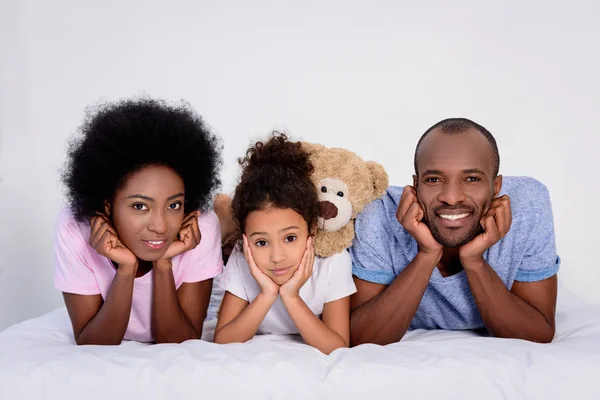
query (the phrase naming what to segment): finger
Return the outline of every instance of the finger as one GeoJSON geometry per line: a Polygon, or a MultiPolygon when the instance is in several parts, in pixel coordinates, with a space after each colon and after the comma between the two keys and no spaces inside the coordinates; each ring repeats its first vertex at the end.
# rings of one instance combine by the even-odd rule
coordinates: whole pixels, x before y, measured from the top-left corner
{"type": "Polygon", "coordinates": [[[500,207],[497,208],[494,216],[497,227],[500,234],[500,237],[504,237],[508,232],[510,228],[511,220],[512,216],[511,215],[510,204],[503,203],[500,207]]]}
{"type": "Polygon", "coordinates": [[[400,221],[406,214],[409,209],[416,200],[416,193],[412,187],[413,186],[406,186],[403,191],[397,211],[397,217],[400,221]]]}
{"type": "Polygon", "coordinates": [[[312,236],[310,239],[310,244],[308,264],[308,276],[312,276],[314,265],[315,254],[314,249],[314,244],[312,236]]]}
{"type": "Polygon", "coordinates": [[[104,255],[109,256],[113,248],[116,247],[116,239],[110,232],[106,231],[105,231],[101,238],[100,238],[98,247],[95,250],[104,255]]]}
{"type": "Polygon", "coordinates": [[[492,216],[488,216],[484,218],[484,229],[488,240],[493,242],[494,243],[499,240],[500,236],[497,225],[496,224],[495,218],[492,216]]]}
{"type": "Polygon", "coordinates": [[[93,236],[90,237],[90,241],[89,242],[91,247],[95,249],[101,244],[102,240],[103,237],[108,230],[109,227],[107,223],[103,222],[94,232],[92,232],[93,236]]]}
{"type": "Polygon", "coordinates": [[[410,207],[407,212],[404,218],[404,222],[407,223],[411,223],[420,222],[419,216],[420,217],[422,218],[422,211],[420,205],[416,202],[414,202],[410,207]]]}
{"type": "Polygon", "coordinates": [[[199,243],[201,239],[201,235],[199,227],[197,218],[194,218],[191,226],[191,230],[194,243],[198,244],[199,243]]]}

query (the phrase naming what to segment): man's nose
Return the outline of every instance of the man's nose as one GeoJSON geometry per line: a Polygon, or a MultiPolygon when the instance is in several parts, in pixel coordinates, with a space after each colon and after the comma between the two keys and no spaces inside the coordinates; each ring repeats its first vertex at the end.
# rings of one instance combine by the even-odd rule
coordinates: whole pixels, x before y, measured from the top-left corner
{"type": "Polygon", "coordinates": [[[461,182],[449,181],[444,184],[440,193],[438,197],[440,201],[450,205],[453,205],[465,201],[466,197],[464,189],[461,182]]]}

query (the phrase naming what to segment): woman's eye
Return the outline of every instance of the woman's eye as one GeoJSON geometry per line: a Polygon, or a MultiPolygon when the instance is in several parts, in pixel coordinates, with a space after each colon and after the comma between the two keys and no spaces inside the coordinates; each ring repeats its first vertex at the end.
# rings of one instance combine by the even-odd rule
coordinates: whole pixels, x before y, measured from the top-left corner
{"type": "Polygon", "coordinates": [[[344,197],[344,193],[342,191],[338,191],[340,192],[337,192],[337,195],[340,197],[344,197]]]}
{"type": "Polygon", "coordinates": [[[131,206],[136,210],[140,211],[144,211],[149,209],[147,208],[146,205],[140,203],[136,203],[131,206]]]}
{"type": "Polygon", "coordinates": [[[266,246],[267,242],[264,240],[258,240],[260,241],[256,241],[255,244],[257,247],[261,247],[266,246]]]}
{"type": "Polygon", "coordinates": [[[322,193],[327,193],[327,187],[323,186],[322,186],[320,190],[321,190],[322,193]]]}
{"type": "Polygon", "coordinates": [[[294,235],[290,235],[285,238],[285,241],[289,243],[294,242],[297,238],[298,237],[294,235]]]}
{"type": "Polygon", "coordinates": [[[181,203],[177,202],[175,203],[173,203],[168,207],[172,210],[177,210],[181,208],[181,203]]]}

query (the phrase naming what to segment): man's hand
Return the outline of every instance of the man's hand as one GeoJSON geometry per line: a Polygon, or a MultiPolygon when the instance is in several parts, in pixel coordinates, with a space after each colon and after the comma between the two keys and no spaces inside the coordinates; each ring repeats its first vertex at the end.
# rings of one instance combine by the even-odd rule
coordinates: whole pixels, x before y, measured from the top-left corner
{"type": "Polygon", "coordinates": [[[502,196],[494,199],[488,210],[480,220],[480,224],[485,231],[466,244],[460,247],[459,252],[459,256],[463,266],[475,263],[482,261],[484,252],[504,237],[510,229],[512,218],[510,199],[506,194],[502,196]]]}
{"type": "Polygon", "coordinates": [[[415,188],[411,186],[406,186],[403,191],[398,208],[397,207],[396,216],[401,225],[406,229],[417,242],[419,247],[419,252],[436,257],[436,264],[442,256],[443,246],[435,240],[430,230],[423,220],[424,216],[424,211],[418,201],[415,188]]]}

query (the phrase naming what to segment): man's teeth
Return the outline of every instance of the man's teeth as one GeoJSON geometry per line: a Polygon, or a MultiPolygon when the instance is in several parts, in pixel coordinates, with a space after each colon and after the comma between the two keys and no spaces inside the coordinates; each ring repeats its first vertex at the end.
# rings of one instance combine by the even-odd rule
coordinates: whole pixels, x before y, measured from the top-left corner
{"type": "Polygon", "coordinates": [[[453,221],[456,220],[467,217],[470,214],[468,213],[463,213],[465,214],[449,215],[439,214],[440,217],[444,219],[451,220],[453,221]]]}

